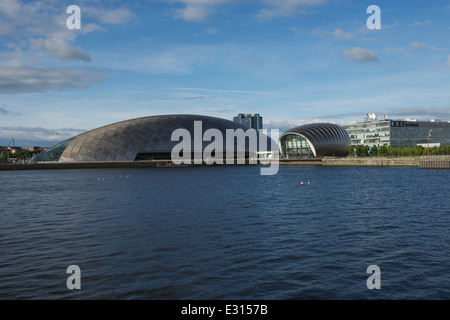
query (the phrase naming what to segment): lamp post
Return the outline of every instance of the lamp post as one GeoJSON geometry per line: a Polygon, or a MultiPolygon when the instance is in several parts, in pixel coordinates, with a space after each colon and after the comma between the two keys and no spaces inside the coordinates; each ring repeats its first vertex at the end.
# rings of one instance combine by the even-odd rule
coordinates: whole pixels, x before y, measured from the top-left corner
{"type": "Polygon", "coordinates": [[[428,133],[427,140],[427,153],[429,159],[429,137],[430,139],[432,129],[430,129],[428,133]]]}

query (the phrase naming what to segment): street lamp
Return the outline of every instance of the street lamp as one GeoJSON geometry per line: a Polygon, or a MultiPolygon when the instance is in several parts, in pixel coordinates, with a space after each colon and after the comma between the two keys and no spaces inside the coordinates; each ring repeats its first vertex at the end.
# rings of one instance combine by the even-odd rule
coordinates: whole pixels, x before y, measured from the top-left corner
{"type": "Polygon", "coordinates": [[[430,129],[428,133],[427,140],[427,149],[428,159],[429,157],[429,137],[430,139],[432,129],[430,129]]]}

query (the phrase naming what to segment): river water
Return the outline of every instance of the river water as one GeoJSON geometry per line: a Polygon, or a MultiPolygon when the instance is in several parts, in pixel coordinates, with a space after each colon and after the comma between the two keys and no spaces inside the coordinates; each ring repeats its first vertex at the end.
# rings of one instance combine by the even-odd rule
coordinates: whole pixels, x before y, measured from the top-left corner
{"type": "Polygon", "coordinates": [[[0,299],[332,299],[450,299],[450,245],[449,170],[426,170],[409,167],[356,167],[282,166],[275,176],[261,176],[259,166],[236,166],[203,167],[0,171],[0,299]],[[67,268],[73,264],[79,267],[81,289],[69,289],[67,268]],[[376,265],[380,271],[373,283],[378,282],[380,289],[369,289],[367,267],[376,265]]]}

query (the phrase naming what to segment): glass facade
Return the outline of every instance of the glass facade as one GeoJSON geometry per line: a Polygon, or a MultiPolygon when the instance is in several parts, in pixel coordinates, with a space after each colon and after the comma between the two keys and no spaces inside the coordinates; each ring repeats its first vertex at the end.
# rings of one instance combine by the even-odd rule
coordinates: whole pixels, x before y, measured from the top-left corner
{"type": "Polygon", "coordinates": [[[391,126],[391,134],[390,145],[393,147],[408,147],[415,146],[419,144],[428,144],[428,134],[432,129],[429,139],[429,143],[437,143],[443,145],[450,145],[450,123],[438,121],[417,121],[414,125],[406,121],[392,121],[391,126]]]}
{"type": "Polygon", "coordinates": [[[341,126],[330,123],[312,123],[293,128],[282,134],[279,142],[281,157],[286,159],[301,158],[320,158],[328,156],[346,156],[350,147],[350,138],[346,131],[341,126]]]}
{"type": "Polygon", "coordinates": [[[31,161],[34,162],[58,161],[66,148],[70,143],[73,139],[74,138],[71,138],[60,143],[45,151],[41,152],[34,157],[33,157],[31,161]]]}
{"type": "Polygon", "coordinates": [[[382,120],[378,121],[373,121],[342,126],[346,130],[350,137],[352,146],[361,146],[365,145],[374,146],[372,145],[381,146],[390,143],[390,129],[391,125],[390,120],[382,120]]]}
{"type": "Polygon", "coordinates": [[[369,121],[353,124],[343,126],[351,138],[351,146],[379,146],[388,145],[392,147],[412,147],[421,144],[427,143],[428,133],[432,128],[429,143],[437,143],[442,145],[446,145],[450,144],[450,123],[442,121],[429,121],[407,120],[386,120],[379,120],[369,121]]]}
{"type": "Polygon", "coordinates": [[[282,153],[284,158],[288,159],[309,158],[314,158],[315,156],[311,147],[308,142],[303,136],[295,134],[288,134],[284,136],[280,139],[281,154],[282,153]]]}

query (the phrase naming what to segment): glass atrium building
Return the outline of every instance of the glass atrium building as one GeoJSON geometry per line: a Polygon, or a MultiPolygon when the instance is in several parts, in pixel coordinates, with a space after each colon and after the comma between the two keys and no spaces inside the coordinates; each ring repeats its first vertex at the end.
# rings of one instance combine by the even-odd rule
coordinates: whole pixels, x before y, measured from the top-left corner
{"type": "Polygon", "coordinates": [[[288,159],[317,158],[321,158],[327,156],[346,156],[348,153],[350,145],[350,137],[344,129],[338,125],[329,123],[312,123],[294,128],[287,131],[280,136],[279,145],[281,158],[288,159]]]}

